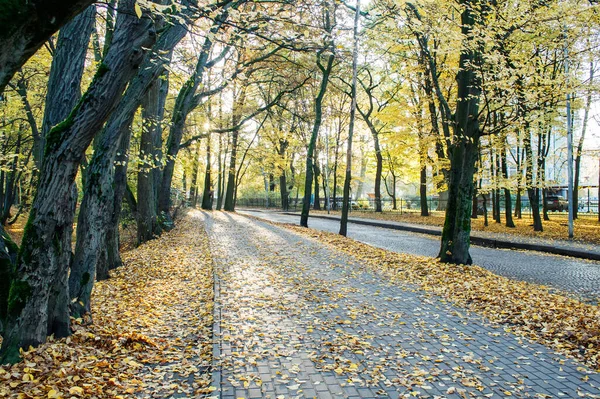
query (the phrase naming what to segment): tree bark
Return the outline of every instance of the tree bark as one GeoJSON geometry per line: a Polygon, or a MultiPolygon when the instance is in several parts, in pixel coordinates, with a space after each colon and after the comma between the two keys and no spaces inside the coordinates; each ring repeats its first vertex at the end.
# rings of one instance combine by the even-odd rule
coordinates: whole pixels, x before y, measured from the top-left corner
{"type": "Polygon", "coordinates": [[[55,50],[48,80],[44,114],[39,140],[34,140],[34,161],[39,170],[40,168],[46,141],[46,137],[52,128],[61,122],[68,116],[68,112],[74,108],[81,95],[81,84],[90,37],[95,24],[96,12],[96,6],[92,5],[66,25],[60,30],[55,50]]]}
{"type": "Polygon", "coordinates": [[[474,189],[473,179],[478,151],[480,132],[478,119],[479,107],[479,98],[481,93],[480,80],[473,68],[481,64],[481,44],[474,38],[472,30],[477,23],[475,12],[468,0],[461,0],[461,4],[466,5],[461,15],[463,40],[465,41],[459,60],[459,71],[457,75],[458,97],[454,122],[454,136],[449,150],[450,154],[450,167],[448,187],[449,196],[439,255],[440,259],[444,262],[463,264],[472,264],[472,259],[469,253],[470,241],[472,196],[474,189]]]}
{"type": "MultiPolygon", "coordinates": [[[[321,172],[318,161],[313,163],[314,179],[314,199],[313,210],[321,210],[320,193],[319,177],[321,172]]],[[[318,159],[318,148],[315,148],[315,153],[314,158],[318,159]]]]}
{"type": "Polygon", "coordinates": [[[49,133],[37,192],[24,234],[15,276],[11,283],[7,323],[0,361],[17,361],[19,357],[19,348],[40,345],[50,333],[60,338],[69,334],[69,297],[67,285],[71,254],[71,238],[69,233],[73,224],[74,205],[72,187],[82,158],[91,141],[115,108],[129,80],[141,63],[146,48],[152,45],[156,36],[149,19],[136,17],[134,9],[135,0],[122,0],[113,43],[104,62],[100,66],[88,90],[66,120],[55,127],[49,133]]]}
{"type": "MultiPolygon", "coordinates": [[[[89,301],[94,281],[108,278],[110,270],[121,265],[119,250],[119,233],[118,229],[122,200],[127,188],[127,165],[131,125],[142,98],[146,96],[147,91],[163,72],[165,64],[171,59],[165,56],[187,33],[185,22],[172,23],[160,36],[153,50],[143,62],[136,76],[131,79],[126,92],[122,97],[116,110],[111,115],[97,143],[92,160],[88,168],[90,177],[86,183],[83,202],[80,210],[75,258],[71,271],[70,290],[72,299],[76,299],[72,308],[72,312],[82,314],[90,311],[89,301]]],[[[155,100],[153,106],[158,107],[157,116],[162,116],[164,101],[163,97],[167,93],[162,93],[157,104],[155,100]]],[[[151,147],[155,148],[156,142],[151,147]]]]}
{"type": "Polygon", "coordinates": [[[17,0],[3,2],[0,14],[0,24],[3,28],[0,34],[0,93],[1,95],[12,77],[39,48],[56,32],[64,25],[94,2],[93,0],[63,0],[59,2],[52,0],[17,0]]]}

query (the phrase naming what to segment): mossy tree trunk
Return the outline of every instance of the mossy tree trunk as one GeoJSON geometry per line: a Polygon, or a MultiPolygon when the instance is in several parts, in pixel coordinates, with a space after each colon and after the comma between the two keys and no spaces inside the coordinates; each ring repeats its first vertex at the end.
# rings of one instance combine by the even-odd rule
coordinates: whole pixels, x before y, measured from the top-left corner
{"type": "MultiPolygon", "coordinates": [[[[88,166],[88,172],[78,221],[76,250],[69,280],[69,287],[72,304],[71,309],[73,315],[79,316],[91,312],[90,301],[94,281],[108,278],[108,271],[121,264],[118,252],[118,225],[122,199],[127,188],[126,173],[132,122],[142,99],[147,99],[146,105],[154,108],[150,113],[157,118],[161,115],[160,107],[161,103],[158,78],[164,71],[164,67],[170,58],[159,55],[172,51],[173,47],[184,37],[187,30],[184,24],[173,24],[161,34],[151,52],[143,61],[135,76],[131,77],[128,87],[97,140],[91,162],[88,166]],[[122,158],[116,164],[118,155],[122,158]],[[152,93],[148,94],[151,88],[155,88],[152,93]]],[[[159,134],[152,131],[144,142],[153,150],[154,146],[152,134],[159,134]]],[[[155,120],[151,125],[151,129],[157,129],[155,120]]],[[[150,187],[150,196],[155,190],[150,187]]],[[[153,181],[151,174],[149,180],[153,181]]]]}
{"type": "Polygon", "coordinates": [[[134,9],[135,0],[122,0],[119,5],[116,30],[112,45],[86,93],[65,121],[53,128],[49,133],[37,191],[24,234],[17,263],[17,269],[11,284],[4,340],[2,344],[1,361],[17,361],[19,357],[19,348],[38,345],[45,342],[47,336],[53,334],[57,337],[70,335],[68,276],[71,257],[71,238],[69,233],[72,229],[74,213],[73,183],[86,150],[96,134],[114,110],[129,80],[141,63],[146,49],[153,44],[156,35],[148,18],[137,18],[134,9]]]}
{"type": "Polygon", "coordinates": [[[53,56],[48,80],[43,121],[39,140],[34,140],[34,159],[36,166],[40,169],[45,145],[45,138],[52,128],[61,122],[68,116],[68,112],[72,110],[81,96],[81,82],[84,70],[89,41],[95,24],[96,12],[96,7],[92,5],[60,30],[55,50],[53,56]]]}
{"type": "Polygon", "coordinates": [[[166,91],[160,91],[161,79],[153,81],[142,102],[142,115],[144,122],[140,139],[140,158],[145,160],[143,166],[139,169],[137,177],[137,194],[138,198],[136,215],[137,227],[137,244],[139,245],[159,235],[161,231],[157,215],[157,204],[155,183],[156,181],[154,172],[158,167],[156,158],[160,149],[156,147],[156,143],[161,141],[162,133],[161,125],[162,121],[161,115],[164,114],[164,101],[161,96],[166,95],[166,91]]]}
{"type": "Polygon", "coordinates": [[[474,188],[474,178],[475,166],[478,156],[480,132],[478,116],[481,87],[480,78],[474,69],[481,65],[482,49],[473,31],[474,26],[481,23],[481,15],[477,14],[474,7],[478,2],[463,0],[459,2],[465,6],[461,14],[462,30],[464,44],[459,61],[459,71],[456,78],[458,88],[456,110],[454,117],[454,134],[449,148],[450,164],[448,187],[449,196],[442,235],[440,252],[438,256],[444,262],[460,264],[472,264],[472,259],[469,252],[470,242],[472,199],[474,188]]]}

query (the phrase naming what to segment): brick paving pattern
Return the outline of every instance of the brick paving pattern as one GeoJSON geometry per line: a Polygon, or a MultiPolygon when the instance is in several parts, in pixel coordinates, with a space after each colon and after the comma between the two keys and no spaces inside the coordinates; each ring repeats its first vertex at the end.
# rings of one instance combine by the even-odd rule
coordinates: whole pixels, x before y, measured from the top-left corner
{"type": "MultiPolygon", "coordinates": [[[[473,245],[470,250],[474,263],[495,273],[509,278],[546,285],[572,294],[588,302],[597,303],[600,296],[600,262],[546,254],[536,252],[486,248],[473,245]]],[[[356,240],[375,246],[396,252],[435,257],[439,250],[439,237],[362,225],[348,224],[348,236],[356,240]]],[[[243,211],[245,213],[272,221],[299,224],[299,217],[272,212],[265,212],[243,211]]],[[[338,233],[339,229],[339,222],[320,219],[309,219],[309,227],[319,230],[338,233]]]]}
{"type": "Polygon", "coordinates": [[[481,318],[456,307],[409,284],[393,285],[362,266],[353,258],[329,249],[315,241],[281,228],[233,214],[215,213],[204,216],[220,285],[220,296],[217,305],[220,312],[220,334],[216,338],[220,348],[220,387],[215,393],[225,399],[250,398],[501,398],[600,398],[600,375],[554,353],[541,345],[528,342],[481,318]]]}

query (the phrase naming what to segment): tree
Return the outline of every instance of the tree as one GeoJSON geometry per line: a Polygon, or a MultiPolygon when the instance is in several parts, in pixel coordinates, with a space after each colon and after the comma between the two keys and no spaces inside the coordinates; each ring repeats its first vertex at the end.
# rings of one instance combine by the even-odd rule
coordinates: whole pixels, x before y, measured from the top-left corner
{"type": "Polygon", "coordinates": [[[99,67],[89,88],[67,119],[52,129],[49,133],[37,191],[19,252],[16,269],[11,280],[7,303],[8,307],[0,360],[15,362],[19,356],[19,348],[38,345],[45,342],[47,335],[53,334],[57,337],[65,337],[70,333],[69,313],[68,272],[72,257],[70,232],[72,228],[75,202],[72,197],[72,185],[84,153],[94,137],[116,106],[130,77],[134,74],[142,61],[146,49],[152,45],[156,36],[150,19],[137,17],[134,10],[135,0],[122,0],[119,4],[119,10],[113,42],[104,61],[99,67]]]}
{"type": "Polygon", "coordinates": [[[308,221],[312,189],[314,161],[314,157],[318,136],[322,121],[323,102],[326,92],[335,57],[334,48],[335,48],[333,39],[331,35],[334,25],[333,21],[335,10],[330,10],[328,5],[323,12],[324,25],[324,29],[327,35],[324,45],[317,53],[316,58],[316,63],[318,68],[321,73],[321,80],[318,93],[315,99],[314,105],[315,117],[307,152],[306,171],[303,202],[300,225],[304,227],[308,227],[308,221]],[[323,58],[327,58],[324,63],[323,58]]]}
{"type": "Polygon", "coordinates": [[[16,72],[51,36],[74,17],[92,4],[94,0],[65,0],[58,3],[53,0],[18,0],[3,2],[0,14],[0,50],[0,95],[4,91],[5,87],[16,72]]]}

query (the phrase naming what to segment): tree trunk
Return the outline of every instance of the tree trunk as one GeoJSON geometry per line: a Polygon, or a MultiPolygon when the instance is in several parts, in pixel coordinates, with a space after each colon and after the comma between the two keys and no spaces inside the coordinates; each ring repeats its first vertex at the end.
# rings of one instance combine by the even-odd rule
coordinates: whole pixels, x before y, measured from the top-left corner
{"type": "Polygon", "coordinates": [[[192,165],[192,171],[190,189],[190,205],[195,208],[197,205],[197,200],[199,192],[198,187],[198,178],[200,173],[199,166],[200,148],[199,144],[196,152],[193,156],[192,165]]]}
{"type": "Polygon", "coordinates": [[[322,78],[319,92],[315,100],[315,120],[313,126],[311,137],[307,151],[306,173],[304,194],[300,225],[304,227],[308,227],[308,222],[311,196],[312,192],[314,155],[318,137],[319,130],[322,122],[322,104],[328,86],[329,78],[333,65],[334,57],[333,53],[328,56],[326,66],[322,66],[320,62],[321,58],[321,51],[317,56],[317,64],[322,73],[322,78]]]}
{"type": "MultiPolygon", "coordinates": [[[[314,177],[314,200],[313,209],[316,210],[321,210],[320,196],[320,192],[319,177],[321,173],[318,161],[313,163],[314,177]]],[[[314,158],[318,159],[318,148],[315,148],[315,153],[314,158]]]]}
{"type": "Polygon", "coordinates": [[[524,142],[525,154],[526,184],[533,220],[533,225],[534,231],[543,231],[542,222],[539,210],[539,189],[534,186],[533,156],[530,133],[526,125],[524,142]]]}
{"type": "Polygon", "coordinates": [[[423,157],[421,157],[420,185],[420,198],[421,216],[425,217],[429,216],[429,212],[427,198],[427,167],[424,163],[423,157]]]}
{"type": "Polygon", "coordinates": [[[216,208],[217,211],[220,211],[222,207],[223,194],[224,178],[224,165],[226,158],[226,154],[227,153],[223,154],[223,140],[222,135],[219,135],[219,145],[218,168],[218,175],[217,188],[218,192],[216,208]]]}
{"type": "MultiPolygon", "coordinates": [[[[94,281],[108,278],[108,271],[121,265],[118,228],[122,201],[127,188],[127,165],[132,122],[141,100],[145,98],[147,107],[153,107],[152,113],[159,119],[164,111],[160,109],[164,104],[163,93],[156,93],[157,87],[153,87],[152,98],[146,98],[148,91],[162,73],[169,58],[160,55],[169,52],[185,35],[186,27],[176,24],[163,31],[152,51],[139,68],[137,75],[130,80],[127,90],[122,97],[116,110],[111,115],[96,144],[94,154],[88,168],[90,177],[86,183],[83,202],[80,209],[75,257],[69,284],[72,299],[78,298],[72,307],[72,312],[82,314],[90,311],[89,301],[94,281]]],[[[142,145],[152,152],[156,145],[152,136],[161,134],[156,130],[148,137],[144,138],[142,145]]],[[[147,194],[150,198],[155,191],[151,186],[147,194]]],[[[139,220],[138,210],[132,210],[139,220]]],[[[150,212],[149,207],[141,210],[150,212]]],[[[146,183],[152,184],[150,177],[146,183]]],[[[155,130],[161,128],[154,125],[155,130]]]]}
{"type": "Polygon", "coordinates": [[[356,0],[356,6],[353,30],[353,60],[352,65],[351,104],[347,150],[346,167],[345,179],[343,195],[343,203],[339,235],[347,236],[348,215],[351,207],[351,200],[350,196],[352,175],[352,155],[354,128],[355,124],[357,105],[357,87],[359,39],[358,34],[358,29],[360,14],[360,0],[356,0]]]}
{"type": "Polygon", "coordinates": [[[68,309],[69,299],[67,285],[71,254],[71,241],[70,232],[72,228],[75,202],[72,187],[82,158],[91,141],[115,108],[129,80],[141,63],[146,48],[152,45],[156,35],[148,19],[135,17],[134,0],[122,0],[114,40],[104,62],[99,68],[87,92],[65,121],[56,126],[49,133],[37,191],[24,234],[15,276],[11,283],[11,295],[6,330],[2,347],[1,361],[18,361],[19,348],[40,345],[50,333],[60,337],[70,334],[68,309]]]}
{"type": "MultiPolygon", "coordinates": [[[[114,193],[112,210],[109,215],[110,217],[106,234],[106,255],[99,257],[99,263],[97,267],[96,276],[97,281],[106,280],[109,276],[109,271],[117,268],[121,266],[122,262],[119,251],[120,247],[119,224],[121,213],[123,200],[128,189],[127,178],[127,171],[128,165],[127,161],[131,134],[121,134],[122,139],[119,145],[118,154],[115,162],[114,181],[114,193]]],[[[132,209],[132,212],[137,213],[137,209],[132,209]]]]}
{"type": "Polygon", "coordinates": [[[93,0],[63,0],[59,2],[52,0],[39,0],[34,2],[26,0],[19,0],[8,2],[3,2],[0,17],[0,24],[3,28],[0,34],[0,95],[2,93],[16,71],[20,69],[30,57],[36,53],[50,37],[64,25],[94,2],[93,0]]]}
{"type": "Polygon", "coordinates": [[[474,9],[469,7],[470,1],[463,0],[459,3],[467,6],[461,13],[462,31],[465,43],[460,56],[459,65],[460,69],[457,75],[458,96],[454,124],[454,137],[449,148],[450,156],[450,165],[448,188],[449,196],[439,255],[440,259],[444,262],[463,264],[471,264],[472,260],[469,253],[470,241],[472,196],[474,189],[473,179],[477,158],[480,133],[478,117],[479,109],[479,98],[481,93],[480,80],[474,69],[481,63],[481,44],[476,42],[472,35],[472,30],[475,23],[474,9]]]}
{"type": "MultiPolygon", "coordinates": [[[[286,172],[284,168],[282,169],[279,181],[280,188],[281,204],[282,210],[286,211],[289,210],[289,195],[287,185],[287,179],[286,172]]],[[[281,160],[285,161],[286,156],[286,152],[289,145],[288,141],[284,139],[279,139],[279,145],[278,152],[281,160]]]]}
{"type": "Polygon", "coordinates": [[[137,182],[138,203],[136,216],[137,222],[137,246],[150,240],[160,233],[160,229],[157,218],[157,206],[155,183],[155,178],[153,171],[157,168],[155,156],[157,150],[155,146],[157,136],[162,136],[161,121],[159,117],[161,102],[159,80],[155,80],[151,85],[147,93],[142,100],[142,113],[143,125],[140,140],[140,152],[139,157],[143,162],[138,171],[137,182]]]}
{"type": "Polygon", "coordinates": [[[502,166],[501,170],[504,183],[505,209],[506,227],[515,228],[515,225],[512,216],[512,202],[510,189],[508,185],[508,168],[507,161],[506,144],[506,140],[503,136],[501,143],[501,152],[502,166]]]}
{"type": "Polygon", "coordinates": [[[96,12],[96,7],[93,5],[88,7],[85,11],[63,27],[59,33],[56,47],[53,57],[48,80],[44,114],[41,133],[39,140],[34,140],[34,161],[39,170],[43,158],[46,138],[51,129],[62,121],[68,116],[68,112],[73,109],[81,95],[81,84],[90,37],[95,24],[96,12]]]}
{"type": "Polygon", "coordinates": [[[212,210],[213,204],[214,191],[212,186],[211,167],[211,137],[210,132],[207,136],[207,148],[206,169],[204,183],[204,189],[202,199],[202,203],[201,207],[205,210],[212,210]]]}

